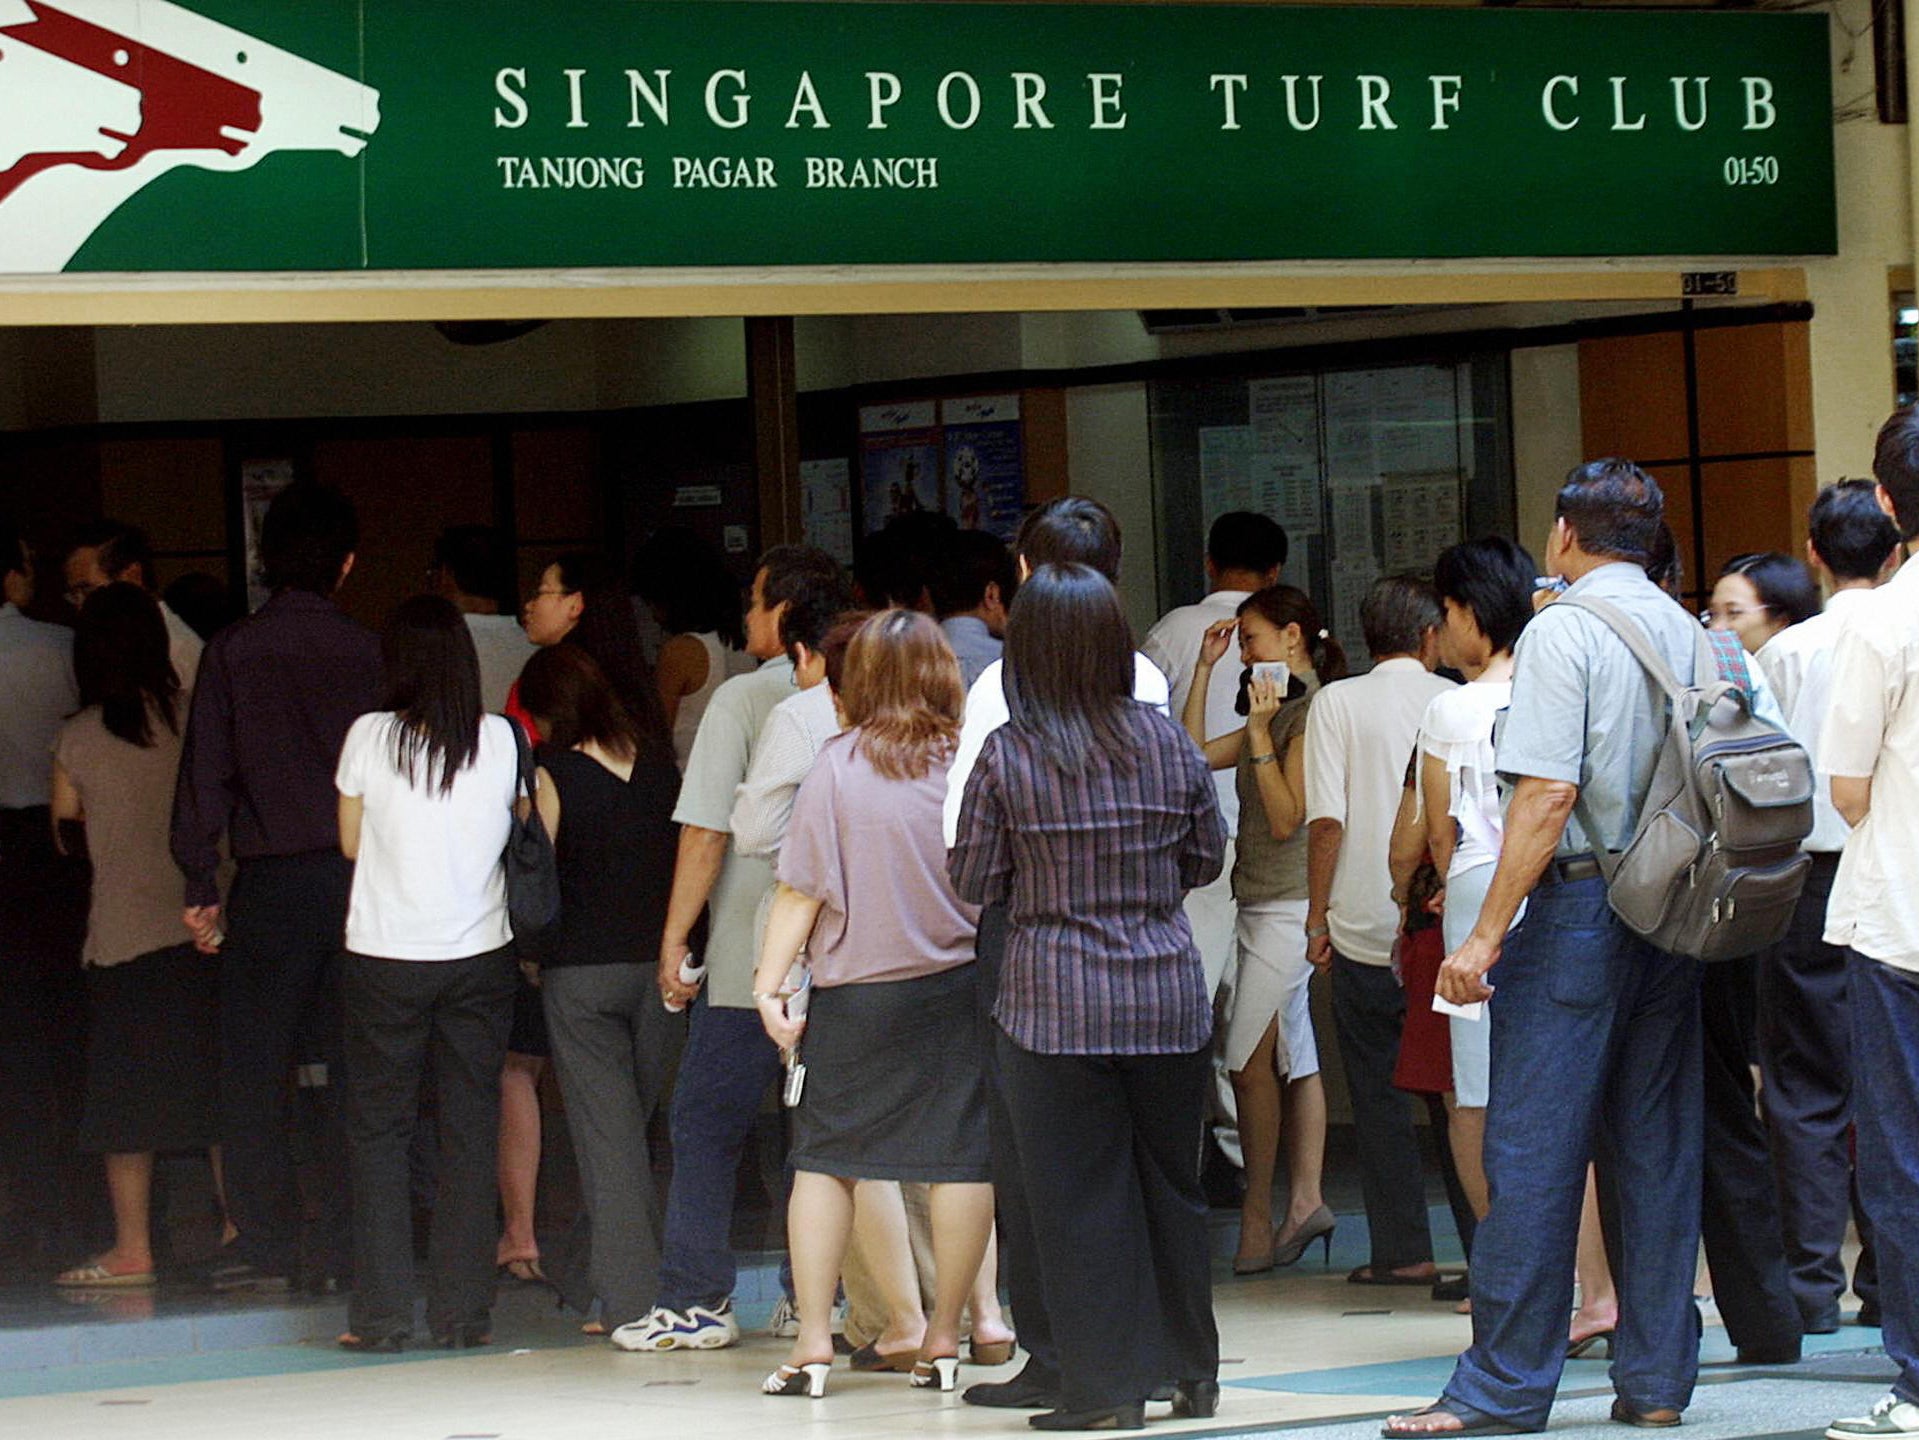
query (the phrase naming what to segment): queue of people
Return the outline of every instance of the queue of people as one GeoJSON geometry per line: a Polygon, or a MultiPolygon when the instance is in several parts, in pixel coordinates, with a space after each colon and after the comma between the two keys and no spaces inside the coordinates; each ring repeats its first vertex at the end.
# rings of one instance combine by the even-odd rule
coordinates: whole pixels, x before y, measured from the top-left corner
{"type": "Polygon", "coordinates": [[[1621,459],[1578,467],[1560,490],[1544,563],[1498,536],[1452,546],[1428,578],[1386,576],[1363,599],[1359,637],[1334,636],[1305,588],[1285,583],[1286,534],[1262,515],[1221,515],[1208,536],[1208,600],[1168,615],[1137,652],[1118,595],[1121,529],[1099,502],[1068,496],[1035,509],[1011,546],[916,517],[848,574],[818,549],[777,545],[756,566],[741,620],[719,558],[682,539],[654,543],[632,595],[601,556],[559,556],[513,621],[509,566],[487,531],[448,531],[416,596],[375,637],[335,604],[359,548],[352,506],[309,482],[276,497],[260,533],[268,604],[199,643],[158,598],[139,533],[104,525],[78,535],[62,566],[75,629],[26,620],[31,562],[8,532],[0,665],[23,699],[0,762],[10,905],[27,883],[88,898],[83,912],[42,907],[31,975],[51,1026],[91,1023],[73,1096],[52,1087],[45,1132],[103,1161],[114,1243],[58,1276],[71,1287],[154,1284],[153,1156],[204,1148],[215,1162],[226,1228],[211,1284],[351,1289],[347,1350],[393,1352],[414,1342],[414,1196],[433,1195],[423,1274],[427,1338],[452,1349],[489,1344],[497,1279],[552,1283],[614,1347],[637,1353],[725,1348],[739,1340],[731,1219],[737,1166],[770,1091],[790,1112],[789,1248],[772,1332],[792,1343],[766,1394],[822,1398],[836,1358],[935,1393],[958,1390],[961,1364],[1024,1366],[963,1388],[968,1404],[1031,1411],[1035,1429],[1139,1428],[1153,1399],[1203,1418],[1221,1401],[1202,1157],[1211,1136],[1245,1173],[1233,1272],[1256,1275],[1332,1249],[1314,976],[1322,976],[1350,1100],[1371,1252],[1349,1283],[1420,1288],[1471,1313],[1474,1338],[1440,1399],[1385,1435],[1519,1433],[1544,1427],[1567,1353],[1608,1343],[1622,1422],[1675,1425],[1692,1399],[1700,1320],[1692,1292],[1700,1242],[1741,1357],[1782,1364],[1839,1322],[1848,1221],[1868,1244],[1850,1281],[1902,1372],[1886,1402],[1831,1435],[1918,1435],[1919,923],[1897,875],[1919,794],[1919,619],[1900,555],[1919,533],[1919,417],[1901,411],[1882,433],[1875,481],[1833,485],[1812,508],[1808,557],[1745,555],[1728,564],[1697,620],[1673,600],[1681,564],[1654,479],[1621,459]],[[1659,665],[1799,742],[1820,767],[1796,909],[1769,949],[1706,964],[1655,947],[1610,900],[1615,860],[1639,833],[1669,719],[1659,665]],[[581,1217],[550,1277],[534,1223],[542,1067],[551,1060],[580,1174],[581,1217]],[[296,1074],[325,1118],[321,1220],[307,1233],[286,1135],[296,1074]],[[514,919],[508,839],[544,835],[559,914],[541,928],[514,919]],[[1469,1268],[1442,1273],[1427,1216],[1421,1107],[1469,1268]],[[673,1161],[662,1206],[652,1150],[664,1125],[673,1161]]]}

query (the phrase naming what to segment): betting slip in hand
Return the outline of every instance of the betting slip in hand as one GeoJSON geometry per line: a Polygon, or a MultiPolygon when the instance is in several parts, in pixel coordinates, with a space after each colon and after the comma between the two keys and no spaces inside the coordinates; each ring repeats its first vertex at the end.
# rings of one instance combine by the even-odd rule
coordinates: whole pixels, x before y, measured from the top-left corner
{"type": "Polygon", "coordinates": [[[1435,993],[1432,1004],[1432,1010],[1436,1013],[1457,1017],[1470,1022],[1478,1022],[1484,1018],[1484,1001],[1477,1001],[1462,1005],[1454,1004],[1435,993]]]}

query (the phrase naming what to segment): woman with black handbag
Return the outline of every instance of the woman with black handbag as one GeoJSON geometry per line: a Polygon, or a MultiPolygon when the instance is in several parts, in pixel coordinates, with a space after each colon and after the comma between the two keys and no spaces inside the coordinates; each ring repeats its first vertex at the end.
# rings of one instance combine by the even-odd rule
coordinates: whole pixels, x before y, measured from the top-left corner
{"type": "Polygon", "coordinates": [[[401,604],[383,635],[385,704],[356,721],[345,739],[336,777],[341,848],[355,866],[348,912],[343,986],[348,1133],[354,1220],[355,1284],[343,1349],[398,1352],[410,1336],[413,1300],[409,1156],[422,1080],[431,1054],[440,1139],[427,1278],[427,1321],[437,1344],[464,1347],[488,1342],[493,1285],[494,1178],[500,1071],[507,1045],[516,976],[503,861],[518,787],[517,743],[509,720],[483,712],[477,654],[459,612],[443,598],[422,596],[401,604]]]}

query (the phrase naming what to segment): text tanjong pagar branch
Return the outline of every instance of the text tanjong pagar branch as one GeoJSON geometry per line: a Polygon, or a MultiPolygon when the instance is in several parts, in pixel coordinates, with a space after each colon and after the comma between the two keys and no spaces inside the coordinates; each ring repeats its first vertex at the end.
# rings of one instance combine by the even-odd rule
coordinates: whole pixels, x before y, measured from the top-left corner
{"type": "MultiPolygon", "coordinates": [[[[1435,131],[1449,131],[1465,100],[1466,76],[1429,74],[1415,95],[1395,98],[1393,78],[1375,73],[1333,78],[1336,92],[1344,84],[1344,104],[1335,98],[1329,120],[1326,74],[1273,75],[1271,96],[1255,93],[1250,72],[1218,72],[1206,78],[1218,104],[1217,130],[1235,133],[1263,101],[1283,113],[1285,126],[1302,134],[1326,124],[1382,133],[1397,131],[1403,122],[1435,131]]],[[[1051,131],[1065,123],[1096,131],[1129,128],[1123,73],[1090,72],[1073,78],[1078,93],[1068,105],[1054,96],[1044,73],[1016,70],[983,79],[965,71],[950,71],[923,97],[946,130],[959,132],[995,122],[1014,131],[1051,131]],[[1002,104],[989,107],[988,90],[996,85],[1002,104]]],[[[1670,94],[1649,99],[1632,91],[1633,77],[1611,75],[1589,87],[1607,98],[1592,119],[1614,132],[1641,133],[1652,118],[1680,133],[1701,133],[1714,119],[1713,76],[1669,76],[1670,94]]],[[[627,68],[611,84],[625,109],[601,117],[610,125],[636,129],[672,125],[674,71],[627,68]]],[[[754,94],[748,70],[729,68],[681,80],[698,95],[697,116],[718,131],[746,131],[754,122],[754,94]]],[[[863,96],[843,101],[842,121],[876,133],[894,128],[890,116],[906,97],[901,77],[892,71],[866,71],[863,96]]],[[[1539,93],[1539,120],[1547,130],[1564,134],[1580,127],[1592,107],[1582,103],[1582,86],[1593,77],[1559,73],[1546,79],[1539,93]]],[[[785,119],[771,121],[786,130],[832,130],[835,124],[811,72],[803,70],[780,88],[785,119]]],[[[1775,82],[1765,75],[1740,75],[1731,122],[1745,132],[1769,131],[1779,120],[1775,82]]],[[[505,66],[496,73],[493,124],[498,129],[521,130],[533,120],[527,68],[505,66]]],[[[592,70],[566,67],[562,72],[566,129],[592,130],[599,107],[588,105],[592,70]]]]}
{"type": "Polygon", "coordinates": [[[1569,256],[1797,257],[1835,250],[1831,93],[1824,17],[1815,14],[1053,4],[618,3],[595,0],[346,0],[295,8],[265,0],[31,0],[0,32],[10,83],[0,107],[0,271],[167,271],[929,264],[1569,256]]]}

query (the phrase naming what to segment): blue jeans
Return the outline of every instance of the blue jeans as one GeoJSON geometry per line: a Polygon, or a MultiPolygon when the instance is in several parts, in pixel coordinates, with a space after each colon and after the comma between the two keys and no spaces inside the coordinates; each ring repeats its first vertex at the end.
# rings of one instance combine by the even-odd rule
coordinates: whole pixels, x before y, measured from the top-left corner
{"type": "Polygon", "coordinates": [[[1474,1343],[1459,1361],[1445,1395],[1492,1416],[1534,1429],[1545,1425],[1562,1371],[1586,1168],[1599,1147],[1615,1158],[1626,1261],[1617,1276],[1621,1311],[1611,1378],[1620,1397],[1636,1409],[1686,1408],[1698,1373],[1697,1315],[1691,1292],[1699,1240],[1703,1138],[1699,964],[1654,950],[1618,924],[1607,904],[1601,878],[1539,886],[1489,979],[1496,987],[1485,1152],[1492,1208],[1478,1230],[1471,1270],[1474,1343]]]}
{"type": "Polygon", "coordinates": [[[1858,1184],[1877,1248],[1883,1349],[1901,1369],[1892,1389],[1904,1402],[1919,1403],[1919,1260],[1919,977],[1854,952],[1848,954],[1858,1184]]]}
{"type": "MultiPolygon", "coordinates": [[[[779,1053],[765,1034],[757,1010],[708,1006],[704,990],[693,1004],[690,1029],[672,1101],[670,1123],[674,1162],[666,1209],[658,1305],[682,1313],[691,1305],[714,1307],[731,1296],[738,1272],[729,1237],[740,1158],[768,1088],[782,1072],[779,1053]]],[[[791,1294],[790,1271],[782,1264],[782,1284],[791,1294]]]]}

